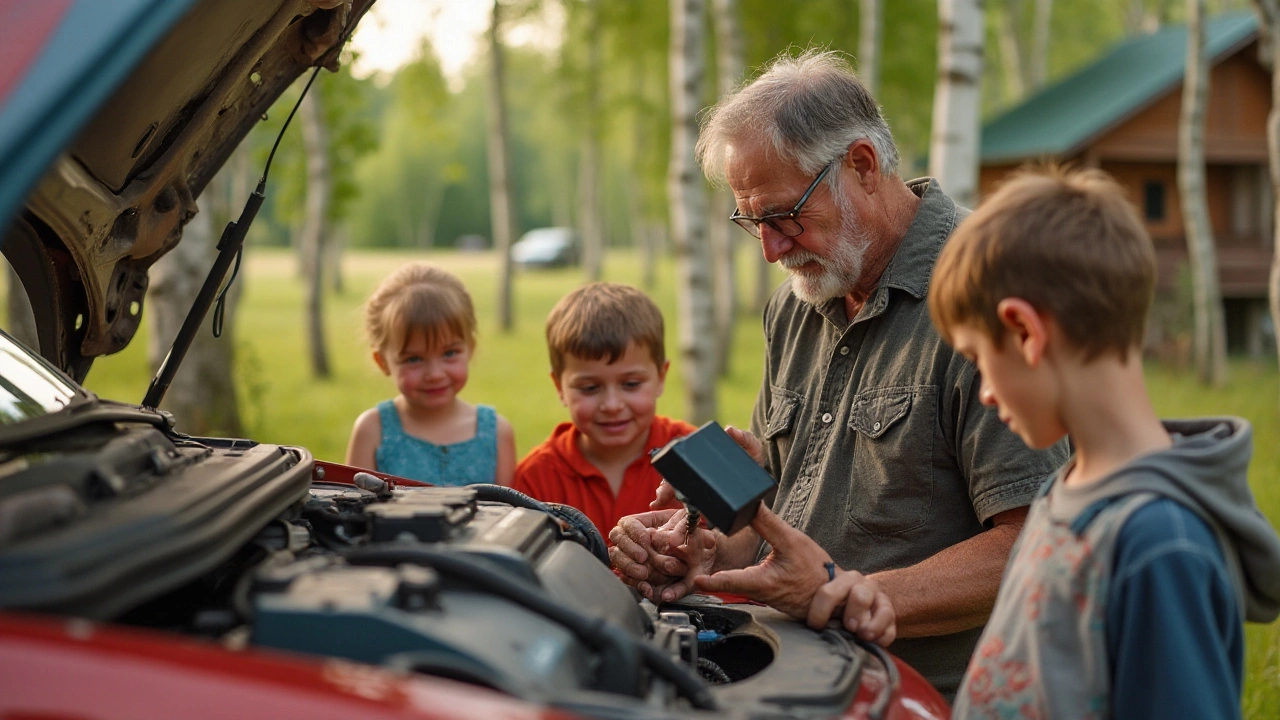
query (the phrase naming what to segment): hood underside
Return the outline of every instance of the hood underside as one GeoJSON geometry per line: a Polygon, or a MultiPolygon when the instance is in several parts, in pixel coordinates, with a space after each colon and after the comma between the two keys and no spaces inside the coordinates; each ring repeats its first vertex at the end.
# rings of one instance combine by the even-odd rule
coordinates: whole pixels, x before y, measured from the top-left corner
{"type": "MultiPolygon", "coordinates": [[[[275,100],[304,71],[319,64],[336,70],[340,44],[374,0],[195,0],[185,12],[154,33],[155,40],[132,66],[110,78],[94,74],[95,66],[79,73],[60,104],[49,109],[49,116],[63,122],[75,103],[96,96],[104,99],[82,113],[89,120],[69,131],[71,139],[51,161],[39,159],[38,178],[22,206],[10,216],[0,207],[0,226],[6,225],[2,251],[17,272],[33,304],[41,354],[78,381],[83,379],[95,357],[119,351],[134,337],[141,319],[150,266],[180,241],[184,226],[197,211],[196,197],[275,100]]],[[[57,123],[45,121],[34,125],[15,145],[38,148],[42,133],[55,132],[57,123]]],[[[144,10],[172,12],[174,2],[133,2],[144,10]]],[[[52,41],[42,49],[45,65],[62,59],[46,57],[57,45],[52,41]]],[[[109,48],[97,62],[119,61],[109,48]]],[[[15,168],[5,166],[2,174],[11,177],[15,168]]],[[[11,108],[0,108],[0,118],[10,114],[11,108]]],[[[138,22],[156,21],[147,13],[138,22]]]]}

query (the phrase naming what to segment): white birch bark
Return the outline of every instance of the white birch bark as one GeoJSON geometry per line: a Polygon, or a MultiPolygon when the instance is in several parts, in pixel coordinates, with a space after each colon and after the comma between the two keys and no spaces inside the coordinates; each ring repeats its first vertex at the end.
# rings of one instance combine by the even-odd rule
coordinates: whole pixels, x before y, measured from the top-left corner
{"type": "Polygon", "coordinates": [[[307,180],[304,221],[298,239],[305,265],[304,280],[307,284],[306,319],[311,373],[318,378],[328,378],[331,374],[324,333],[323,314],[323,278],[325,237],[328,231],[328,217],[332,194],[332,180],[328,155],[328,132],[325,126],[321,85],[313,84],[298,110],[306,154],[307,180]]]}
{"type": "Polygon", "coordinates": [[[978,162],[984,29],[982,0],[939,0],[938,74],[935,90],[930,156],[930,174],[938,179],[943,190],[962,206],[973,207],[977,197],[978,162]]]}
{"type": "Polygon", "coordinates": [[[880,48],[882,33],[882,0],[860,0],[859,22],[860,26],[857,65],[859,78],[873,97],[877,97],[879,86],[880,64],[880,48]]]}
{"type": "Polygon", "coordinates": [[[697,135],[696,114],[701,106],[705,73],[703,37],[705,12],[704,0],[670,0],[669,77],[672,113],[668,189],[673,240],[676,248],[678,329],[680,357],[685,379],[686,405],[685,419],[696,425],[715,418],[717,410],[713,344],[716,337],[706,220],[707,208],[705,185],[696,163],[694,151],[697,135]]]}
{"type": "MultiPolygon", "coordinates": [[[[147,350],[151,371],[156,373],[167,354],[217,255],[216,244],[226,224],[239,214],[240,206],[248,197],[249,149],[242,145],[207,185],[198,200],[200,211],[185,226],[181,242],[151,267],[145,313],[149,324],[147,350]]],[[[245,280],[246,264],[242,262],[238,276],[227,292],[221,338],[212,335],[213,312],[207,315],[160,406],[174,415],[179,431],[195,435],[236,436],[244,434],[235,389],[235,326],[236,310],[245,280]]]]}
{"type": "Polygon", "coordinates": [[[490,72],[487,102],[487,151],[489,178],[491,222],[494,245],[499,261],[499,274],[497,312],[499,328],[506,333],[514,327],[512,300],[512,265],[510,249],[514,233],[509,178],[509,137],[505,106],[502,46],[500,41],[501,7],[499,0],[494,0],[489,30],[490,72]]]}
{"type": "Polygon", "coordinates": [[[1025,45],[1021,40],[1019,33],[1022,0],[1005,0],[1003,7],[999,9],[999,31],[998,36],[1003,84],[1004,101],[1011,104],[1019,101],[1026,95],[1027,81],[1027,72],[1025,58],[1025,45]]]}
{"type": "Polygon", "coordinates": [[[1264,53],[1263,61],[1272,74],[1272,106],[1268,116],[1266,133],[1268,138],[1269,164],[1274,217],[1271,223],[1273,257],[1269,278],[1269,306],[1273,326],[1276,330],[1277,356],[1280,356],[1280,178],[1280,40],[1276,34],[1280,26],[1280,0],[1252,0],[1255,10],[1259,17],[1260,35],[1260,51],[1264,53]]]}
{"type": "Polygon", "coordinates": [[[1215,248],[1206,195],[1204,138],[1205,113],[1209,84],[1209,61],[1204,45],[1203,26],[1204,0],[1187,0],[1187,53],[1179,132],[1179,151],[1177,172],[1192,280],[1194,329],[1193,346],[1195,365],[1202,382],[1216,386],[1226,381],[1225,320],[1219,285],[1215,248]]]}
{"type": "Polygon", "coordinates": [[[599,84],[601,44],[600,31],[601,0],[593,0],[585,10],[589,13],[586,39],[588,55],[584,71],[586,75],[586,133],[583,139],[579,170],[579,224],[582,237],[582,258],[584,272],[588,281],[599,281],[602,277],[605,248],[604,216],[600,185],[602,181],[602,142],[600,89],[599,84]]]}
{"type": "Polygon", "coordinates": [[[6,269],[7,283],[7,320],[5,328],[15,339],[37,354],[40,350],[37,331],[32,307],[29,297],[16,272],[5,259],[3,263],[6,269]]]}
{"type": "MultiPolygon", "coordinates": [[[[730,373],[737,311],[737,293],[735,251],[738,235],[745,235],[727,220],[736,205],[732,193],[725,188],[712,193],[712,208],[709,220],[714,273],[714,302],[715,322],[718,333],[715,345],[715,365],[717,376],[724,377],[730,373]]],[[[713,0],[712,6],[717,47],[716,63],[719,95],[723,97],[736,88],[744,74],[743,43],[737,0],[713,0]]]]}

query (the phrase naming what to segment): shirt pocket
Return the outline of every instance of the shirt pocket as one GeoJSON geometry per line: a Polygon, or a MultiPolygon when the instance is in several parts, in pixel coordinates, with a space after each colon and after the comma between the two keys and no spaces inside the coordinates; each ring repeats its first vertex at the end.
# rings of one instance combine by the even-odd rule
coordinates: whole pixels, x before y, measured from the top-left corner
{"type": "Polygon", "coordinates": [[[852,483],[846,509],[849,520],[867,533],[876,535],[898,533],[920,528],[929,520],[933,492],[932,459],[937,412],[937,390],[935,386],[904,386],[866,390],[855,395],[849,417],[849,426],[854,446],[852,483]]]}
{"type": "Polygon", "coordinates": [[[800,405],[802,397],[800,393],[776,386],[770,385],[770,409],[766,425],[763,431],[762,441],[775,443],[782,457],[786,457],[792,441],[793,428],[800,405]]]}

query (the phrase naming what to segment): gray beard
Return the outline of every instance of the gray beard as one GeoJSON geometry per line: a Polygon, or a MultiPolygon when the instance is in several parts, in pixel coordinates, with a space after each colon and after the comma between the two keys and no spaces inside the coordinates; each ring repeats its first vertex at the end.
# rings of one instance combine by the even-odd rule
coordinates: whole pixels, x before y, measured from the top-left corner
{"type": "Polygon", "coordinates": [[[825,258],[804,249],[798,249],[780,258],[779,262],[792,276],[791,293],[798,299],[810,305],[819,306],[835,298],[846,296],[853,292],[861,279],[865,254],[871,242],[868,232],[860,228],[853,212],[844,211],[838,241],[834,246],[831,257],[825,258]],[[799,270],[806,263],[814,263],[820,268],[816,273],[799,270]]]}

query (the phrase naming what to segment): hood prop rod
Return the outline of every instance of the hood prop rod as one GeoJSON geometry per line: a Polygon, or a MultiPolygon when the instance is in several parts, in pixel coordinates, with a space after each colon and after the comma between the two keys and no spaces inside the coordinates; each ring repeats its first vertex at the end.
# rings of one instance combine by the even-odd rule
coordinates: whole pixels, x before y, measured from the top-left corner
{"type": "MultiPolygon", "coordinates": [[[[286,130],[323,66],[317,65],[280,130],[264,167],[263,173],[255,189],[248,199],[238,220],[227,223],[218,243],[218,255],[158,372],[151,382],[142,403],[148,409],[156,409],[164,397],[210,308],[219,298],[219,291],[228,269],[242,251],[246,234],[265,198],[266,181],[272,161],[286,130]]],[[[338,48],[344,43],[351,31],[347,27],[339,38],[338,48]]],[[[215,336],[220,335],[221,322],[215,322],[215,336]]]]}
{"type": "Polygon", "coordinates": [[[238,220],[229,222],[222,233],[217,246],[218,254],[201,288],[156,376],[152,380],[142,402],[143,406],[152,409],[157,408],[175,377],[178,369],[216,297],[228,269],[242,249],[247,231],[264,201],[266,175],[264,173],[253,193],[249,197],[238,220]]]}

